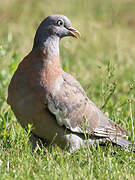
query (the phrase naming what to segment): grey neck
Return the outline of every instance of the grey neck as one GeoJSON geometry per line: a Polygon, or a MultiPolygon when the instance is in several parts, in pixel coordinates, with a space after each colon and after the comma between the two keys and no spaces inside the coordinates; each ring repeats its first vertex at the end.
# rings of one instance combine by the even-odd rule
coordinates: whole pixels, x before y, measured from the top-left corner
{"type": "Polygon", "coordinates": [[[60,38],[57,36],[50,36],[44,37],[46,36],[39,38],[40,36],[38,38],[35,36],[33,48],[32,50],[36,49],[40,49],[41,51],[41,49],[45,51],[46,51],[48,57],[55,58],[53,57],[59,56],[59,46],[60,38]]]}

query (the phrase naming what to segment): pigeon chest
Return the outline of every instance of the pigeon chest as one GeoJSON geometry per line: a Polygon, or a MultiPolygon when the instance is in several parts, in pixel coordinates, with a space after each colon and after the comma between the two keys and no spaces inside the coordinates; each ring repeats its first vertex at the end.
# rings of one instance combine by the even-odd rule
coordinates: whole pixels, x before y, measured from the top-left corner
{"type": "Polygon", "coordinates": [[[47,88],[48,91],[50,91],[54,88],[58,88],[56,87],[59,86],[59,82],[58,80],[61,76],[62,70],[59,64],[59,58],[57,57],[54,59],[47,62],[49,63],[47,63],[45,68],[43,70],[41,76],[41,80],[46,88],[47,88]]]}

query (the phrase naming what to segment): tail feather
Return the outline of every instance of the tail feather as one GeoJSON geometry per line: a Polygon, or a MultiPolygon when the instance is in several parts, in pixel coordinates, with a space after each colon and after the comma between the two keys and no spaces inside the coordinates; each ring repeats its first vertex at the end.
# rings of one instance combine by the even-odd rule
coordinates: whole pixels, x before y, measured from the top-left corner
{"type": "Polygon", "coordinates": [[[134,145],[131,141],[124,139],[126,138],[121,137],[117,137],[117,139],[112,140],[113,143],[119,145],[119,146],[127,148],[127,149],[132,148],[133,148],[134,153],[135,151],[135,143],[134,145]]]}

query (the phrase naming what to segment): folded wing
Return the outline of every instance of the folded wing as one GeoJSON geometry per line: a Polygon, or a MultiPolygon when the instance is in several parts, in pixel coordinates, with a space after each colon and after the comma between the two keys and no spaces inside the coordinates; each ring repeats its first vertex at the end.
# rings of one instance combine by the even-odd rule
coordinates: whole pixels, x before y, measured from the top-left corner
{"type": "MultiPolygon", "coordinates": [[[[70,75],[64,72],[63,71],[62,78],[60,88],[55,88],[54,87],[55,91],[51,92],[48,98],[48,107],[52,114],[53,113],[56,117],[57,123],[61,126],[65,125],[64,126],[69,129],[73,132],[80,133],[85,133],[89,135],[92,135],[100,137],[104,137],[112,139],[118,136],[128,136],[128,134],[126,130],[107,118],[96,106],[94,103],[89,100],[80,84],[70,75]]],[[[60,86],[57,84],[60,82],[57,82],[56,86],[60,86]]]]}

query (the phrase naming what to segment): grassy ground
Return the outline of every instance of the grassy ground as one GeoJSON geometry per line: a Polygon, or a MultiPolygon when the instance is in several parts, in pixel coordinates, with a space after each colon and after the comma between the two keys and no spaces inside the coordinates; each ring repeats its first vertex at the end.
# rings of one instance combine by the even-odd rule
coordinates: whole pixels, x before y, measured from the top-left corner
{"type": "Polygon", "coordinates": [[[127,129],[130,135],[129,139],[133,140],[131,117],[135,120],[135,46],[135,4],[134,0],[121,0],[117,1],[111,0],[108,1],[104,0],[85,1],[79,0],[61,0],[57,1],[43,0],[5,0],[0,2],[0,93],[0,179],[78,179],[129,179],[135,179],[135,153],[129,152],[123,149],[109,145],[105,147],[87,147],[70,155],[56,147],[43,148],[40,155],[31,152],[31,146],[28,141],[29,133],[26,133],[17,122],[10,108],[6,103],[7,89],[9,83],[12,75],[23,57],[31,50],[35,31],[42,19],[48,15],[57,13],[64,14],[70,18],[74,27],[81,31],[82,37],[79,41],[71,38],[65,38],[61,43],[61,62],[64,70],[72,74],[79,80],[86,91],[89,97],[93,101],[105,112],[107,116],[127,129]]]}

